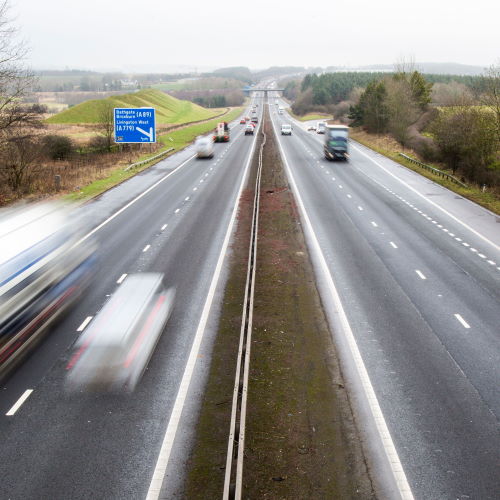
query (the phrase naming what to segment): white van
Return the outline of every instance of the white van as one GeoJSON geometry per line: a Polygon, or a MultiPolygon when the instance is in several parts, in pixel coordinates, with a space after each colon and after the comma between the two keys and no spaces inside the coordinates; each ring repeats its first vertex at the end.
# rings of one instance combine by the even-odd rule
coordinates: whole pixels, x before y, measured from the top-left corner
{"type": "Polygon", "coordinates": [[[195,144],[196,154],[198,158],[213,158],[214,154],[213,138],[209,136],[204,136],[196,138],[195,144]]]}
{"type": "Polygon", "coordinates": [[[326,124],[323,122],[319,122],[317,125],[316,132],[319,134],[325,134],[326,124]]]}
{"type": "Polygon", "coordinates": [[[281,127],[281,135],[292,135],[292,126],[289,124],[282,124],[281,127]]]}
{"type": "Polygon", "coordinates": [[[278,109],[278,114],[283,114],[283,107],[279,106],[278,109]]]}

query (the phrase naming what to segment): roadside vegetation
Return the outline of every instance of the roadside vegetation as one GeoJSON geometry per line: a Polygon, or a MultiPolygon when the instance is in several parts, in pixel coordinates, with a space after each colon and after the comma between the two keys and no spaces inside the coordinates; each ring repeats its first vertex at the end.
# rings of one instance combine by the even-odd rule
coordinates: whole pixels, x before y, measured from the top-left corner
{"type": "Polygon", "coordinates": [[[28,50],[23,44],[17,42],[17,36],[8,14],[9,6],[6,0],[0,3],[0,28],[2,35],[0,52],[0,206],[21,199],[32,199],[68,193],[71,199],[84,199],[99,193],[136,173],[135,169],[123,170],[126,166],[155,155],[162,151],[172,148],[172,152],[182,149],[198,135],[211,131],[221,119],[230,121],[242,112],[241,108],[227,108],[207,109],[188,101],[182,101],[153,89],[147,89],[132,93],[86,102],[46,119],[48,108],[33,101],[32,91],[38,85],[36,76],[23,65],[28,50]],[[154,107],[157,111],[157,132],[158,142],[154,144],[130,144],[118,145],[114,143],[113,107],[154,107]]]}
{"type": "Polygon", "coordinates": [[[332,118],[332,115],[331,115],[324,113],[311,113],[300,116],[301,115],[297,115],[290,109],[288,109],[289,114],[296,119],[303,122],[313,120],[320,120],[322,119],[327,120],[332,118]]]}
{"type": "Polygon", "coordinates": [[[397,152],[409,152],[414,158],[453,175],[469,186],[465,189],[451,183],[450,188],[492,210],[499,214],[500,194],[500,66],[492,66],[481,76],[425,75],[416,70],[412,64],[403,61],[397,64],[393,73],[344,73],[308,74],[300,81],[294,80],[287,82],[285,94],[289,99],[293,99],[292,110],[296,115],[305,116],[312,112],[328,111],[336,122],[350,125],[352,129],[351,137],[443,184],[447,182],[402,159],[397,152]],[[390,148],[380,147],[381,143],[390,144],[390,148]]]}

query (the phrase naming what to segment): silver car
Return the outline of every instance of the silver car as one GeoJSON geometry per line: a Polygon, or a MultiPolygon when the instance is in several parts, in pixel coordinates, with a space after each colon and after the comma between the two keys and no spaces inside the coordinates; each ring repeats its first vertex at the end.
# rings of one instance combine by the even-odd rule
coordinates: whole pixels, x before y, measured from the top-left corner
{"type": "Polygon", "coordinates": [[[163,275],[159,273],[140,273],[128,276],[90,324],[76,343],[76,349],[67,366],[69,387],[73,389],[124,390],[132,391],[140,380],[172,310],[175,293],[173,289],[165,290],[163,286],[163,275]]]}

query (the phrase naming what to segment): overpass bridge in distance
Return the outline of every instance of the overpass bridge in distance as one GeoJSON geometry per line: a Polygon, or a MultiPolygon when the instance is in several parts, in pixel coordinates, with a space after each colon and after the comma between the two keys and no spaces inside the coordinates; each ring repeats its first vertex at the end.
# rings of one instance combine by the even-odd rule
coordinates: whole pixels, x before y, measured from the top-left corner
{"type": "Polygon", "coordinates": [[[245,94],[249,95],[253,92],[264,92],[264,96],[267,97],[269,91],[270,92],[278,92],[282,94],[285,90],[282,88],[272,88],[252,87],[248,87],[250,88],[246,88],[242,89],[245,94]]]}

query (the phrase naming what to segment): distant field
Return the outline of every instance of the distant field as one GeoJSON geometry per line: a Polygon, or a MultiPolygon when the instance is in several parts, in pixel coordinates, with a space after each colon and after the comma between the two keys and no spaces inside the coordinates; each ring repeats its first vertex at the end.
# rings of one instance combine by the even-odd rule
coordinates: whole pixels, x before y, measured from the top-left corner
{"type": "Polygon", "coordinates": [[[185,88],[185,84],[184,84],[177,82],[165,82],[163,83],[155,84],[151,85],[151,88],[163,91],[176,90],[181,90],[185,88]]]}
{"type": "Polygon", "coordinates": [[[99,122],[100,111],[109,103],[114,107],[154,107],[156,111],[156,120],[158,124],[177,124],[208,119],[223,113],[226,109],[215,108],[207,109],[188,101],[182,101],[155,89],[145,89],[135,93],[114,96],[103,99],[87,101],[70,108],[47,119],[48,124],[91,124],[99,122]]]}

